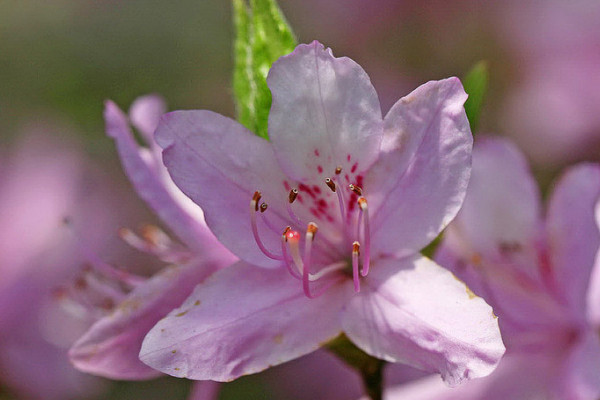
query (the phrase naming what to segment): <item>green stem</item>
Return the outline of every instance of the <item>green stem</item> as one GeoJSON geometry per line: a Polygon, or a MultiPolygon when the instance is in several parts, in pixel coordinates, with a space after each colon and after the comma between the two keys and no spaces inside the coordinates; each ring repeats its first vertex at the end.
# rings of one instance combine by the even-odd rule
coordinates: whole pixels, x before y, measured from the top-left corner
{"type": "Polygon", "coordinates": [[[366,393],[372,400],[382,400],[383,396],[383,373],[386,362],[382,360],[373,357],[365,353],[354,345],[346,336],[342,334],[338,337],[327,344],[327,348],[347,364],[358,371],[362,379],[366,393]]]}

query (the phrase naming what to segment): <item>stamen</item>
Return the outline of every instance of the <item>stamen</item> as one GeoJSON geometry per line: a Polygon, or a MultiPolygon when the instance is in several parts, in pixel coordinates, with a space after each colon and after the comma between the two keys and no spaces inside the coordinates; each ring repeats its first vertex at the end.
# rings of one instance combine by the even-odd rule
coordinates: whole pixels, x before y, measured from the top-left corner
{"type": "Polygon", "coordinates": [[[268,257],[275,260],[283,260],[283,257],[277,255],[270,252],[263,244],[259,236],[258,231],[256,218],[256,214],[259,210],[258,201],[260,200],[261,196],[260,192],[256,190],[250,203],[250,211],[251,227],[254,238],[260,250],[268,257]]]}
{"type": "Polygon", "coordinates": [[[290,226],[287,226],[283,232],[281,244],[282,244],[282,252],[284,261],[288,270],[293,277],[300,280],[302,279],[302,277],[292,266],[292,261],[290,258],[286,248],[287,239],[287,235],[291,228],[290,226]]]}
{"type": "Polygon", "coordinates": [[[362,189],[356,185],[350,184],[349,187],[349,189],[359,196],[362,196],[362,189]]]}
{"type": "Polygon", "coordinates": [[[260,212],[263,213],[267,210],[268,206],[268,204],[263,202],[260,206],[260,212]]]}
{"type": "Polygon", "coordinates": [[[359,261],[360,249],[360,245],[358,241],[354,241],[352,247],[353,247],[352,254],[352,263],[353,275],[354,289],[357,294],[360,290],[359,271],[359,261]]]}
{"type": "Polygon", "coordinates": [[[362,218],[364,226],[364,240],[365,248],[363,260],[363,267],[361,271],[361,274],[363,277],[368,275],[370,264],[370,231],[368,210],[367,201],[363,196],[358,199],[358,204],[362,212],[362,218]]]}
{"type": "Polygon", "coordinates": [[[336,175],[340,175],[342,171],[342,167],[341,166],[337,166],[339,167],[336,167],[335,172],[336,175]]]}
{"type": "Polygon", "coordinates": [[[318,230],[317,226],[314,222],[310,222],[307,227],[304,256],[304,262],[302,278],[304,292],[307,297],[311,298],[312,295],[310,289],[310,275],[311,257],[312,243],[314,239],[315,235],[318,230]]]}
{"type": "Polygon", "coordinates": [[[298,195],[298,190],[294,188],[294,189],[290,190],[290,192],[288,198],[288,203],[286,203],[286,207],[289,215],[294,222],[299,226],[302,226],[303,224],[299,217],[294,213],[291,207],[291,205],[296,199],[298,195]]]}
{"type": "Polygon", "coordinates": [[[336,191],[336,186],[332,179],[330,178],[326,178],[325,181],[326,185],[331,189],[331,191],[335,193],[336,191]]]}

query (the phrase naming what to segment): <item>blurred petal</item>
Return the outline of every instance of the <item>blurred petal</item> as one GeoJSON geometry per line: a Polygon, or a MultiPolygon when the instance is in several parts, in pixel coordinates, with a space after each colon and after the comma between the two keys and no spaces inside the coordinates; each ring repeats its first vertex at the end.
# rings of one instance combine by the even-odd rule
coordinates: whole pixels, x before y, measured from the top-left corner
{"type": "Polygon", "coordinates": [[[383,260],[374,266],[360,293],[351,299],[343,315],[344,330],[350,339],[368,354],[394,362],[400,362],[429,371],[441,373],[445,381],[454,386],[464,380],[488,375],[496,366],[505,350],[501,340],[497,322],[490,307],[481,299],[469,292],[467,288],[450,273],[428,259],[420,256],[402,260],[383,260]]]}
{"type": "Polygon", "coordinates": [[[106,101],[105,116],[107,134],[115,139],[120,158],[124,168],[137,193],[159,216],[164,223],[184,242],[192,249],[200,251],[212,251],[216,249],[223,249],[204,224],[201,210],[175,188],[173,184],[159,167],[153,163],[148,150],[139,147],[134,138],[128,124],[127,118],[119,108],[111,101],[106,101]]]}
{"type": "Polygon", "coordinates": [[[587,292],[591,274],[600,243],[600,234],[595,214],[595,208],[600,196],[600,166],[592,164],[582,164],[568,170],[558,182],[550,199],[547,222],[548,243],[553,271],[556,282],[566,300],[575,312],[581,314],[585,309],[587,292]]]}
{"type": "MultiPolygon", "coordinates": [[[[277,60],[269,72],[267,80],[273,99],[269,119],[269,135],[280,163],[287,175],[301,182],[320,181],[332,176],[339,165],[347,174],[357,174],[364,171],[376,160],[382,133],[382,119],[378,97],[365,71],[348,57],[335,58],[330,49],[325,49],[321,43],[315,41],[310,44],[299,45],[294,52],[277,60]]],[[[348,178],[352,184],[357,180],[348,178]]]]}
{"type": "Polygon", "coordinates": [[[490,376],[466,382],[455,388],[450,388],[442,383],[438,376],[430,377],[388,389],[385,394],[385,400],[488,400],[560,400],[556,393],[555,373],[553,369],[557,362],[554,358],[542,355],[505,355],[498,367],[490,376]]]}
{"type": "Polygon", "coordinates": [[[131,122],[144,136],[148,144],[155,145],[154,136],[154,132],[159,122],[160,117],[165,113],[167,109],[165,101],[161,96],[155,95],[148,95],[137,98],[130,107],[129,113],[131,122]]]}
{"type": "Polygon", "coordinates": [[[563,363],[562,380],[561,380],[564,398],[569,399],[596,399],[600,398],[600,338],[597,331],[588,331],[583,335],[579,342],[575,345],[565,363],[563,363]]]}
{"type": "Polygon", "coordinates": [[[372,199],[368,194],[369,201],[375,211],[372,224],[373,240],[379,250],[391,254],[409,254],[419,250],[432,241],[454,217],[463,202],[470,173],[472,137],[463,106],[467,97],[458,78],[450,78],[445,80],[428,82],[397,102],[384,119],[386,136],[383,147],[385,152],[367,175],[365,185],[367,191],[381,193],[372,199]]]}
{"type": "Polygon", "coordinates": [[[242,261],[218,272],[198,286],[184,304],[158,323],[146,336],[140,354],[140,359],[150,366],[170,375],[197,380],[229,381],[243,375],[255,373],[309,353],[317,349],[320,345],[341,333],[339,313],[350,292],[350,285],[333,286],[327,293],[316,299],[307,299],[296,279],[292,279],[284,268],[272,270],[256,268],[242,261]]]}
{"type": "Polygon", "coordinates": [[[454,227],[459,230],[463,240],[470,245],[470,250],[487,257],[494,257],[500,252],[503,245],[507,245],[523,247],[532,245],[537,236],[541,222],[540,211],[540,196],[537,184],[530,171],[526,160],[518,148],[506,139],[479,137],[473,149],[473,166],[467,194],[463,207],[455,220],[454,227]]]}
{"type": "Polygon", "coordinates": [[[185,266],[169,267],[134,289],[114,312],[98,321],[74,344],[69,353],[72,362],[79,370],[113,379],[139,380],[152,378],[161,374],[141,362],[138,357],[143,338],[158,321],[183,302],[197,284],[203,280],[218,268],[223,266],[222,262],[210,262],[206,260],[202,263],[191,263],[185,266]]]}
{"type": "Polygon", "coordinates": [[[218,400],[221,384],[213,381],[197,381],[193,383],[190,395],[188,396],[187,400],[218,400]]]}

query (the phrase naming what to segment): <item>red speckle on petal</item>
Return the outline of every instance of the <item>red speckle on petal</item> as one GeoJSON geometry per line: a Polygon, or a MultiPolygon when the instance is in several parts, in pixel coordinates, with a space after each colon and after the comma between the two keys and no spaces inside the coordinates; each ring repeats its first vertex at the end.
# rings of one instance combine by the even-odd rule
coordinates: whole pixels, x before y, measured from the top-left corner
{"type": "Polygon", "coordinates": [[[320,198],[322,199],[319,199],[317,203],[318,207],[323,208],[327,208],[327,203],[324,199],[320,198]]]}
{"type": "Polygon", "coordinates": [[[317,209],[312,207],[309,210],[313,216],[318,217],[319,215],[319,213],[317,209]]]}
{"type": "Polygon", "coordinates": [[[330,215],[326,215],[326,219],[330,222],[334,222],[334,218],[330,215]]]}
{"type": "Polygon", "coordinates": [[[283,182],[283,183],[286,190],[287,191],[291,190],[291,188],[288,182],[286,181],[283,182]]]}
{"type": "Polygon", "coordinates": [[[313,190],[316,194],[320,194],[321,192],[321,190],[319,186],[315,185],[312,186],[313,190]]]}
{"type": "Polygon", "coordinates": [[[314,199],[316,196],[312,189],[308,186],[304,184],[300,183],[298,187],[300,191],[306,192],[308,195],[314,199]]]}
{"type": "Polygon", "coordinates": [[[358,165],[358,163],[354,163],[351,168],[351,173],[355,173],[357,169],[358,165]]]}
{"type": "Polygon", "coordinates": [[[315,156],[319,157],[320,154],[317,148],[316,150],[315,148],[314,152],[315,156]]]}
{"type": "Polygon", "coordinates": [[[349,175],[347,174],[346,173],[344,177],[347,183],[348,182],[349,184],[350,180],[349,175]]]}
{"type": "Polygon", "coordinates": [[[319,174],[323,173],[323,167],[320,165],[318,165],[317,168],[319,174]]]}
{"type": "Polygon", "coordinates": [[[347,161],[349,162],[351,160],[351,156],[349,153],[347,156],[347,161]]]}

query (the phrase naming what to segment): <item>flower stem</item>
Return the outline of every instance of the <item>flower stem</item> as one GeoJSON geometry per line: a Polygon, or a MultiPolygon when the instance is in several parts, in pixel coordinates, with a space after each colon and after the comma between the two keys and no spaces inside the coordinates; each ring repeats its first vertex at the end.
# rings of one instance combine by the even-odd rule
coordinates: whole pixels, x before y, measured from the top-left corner
{"type": "Polygon", "coordinates": [[[327,344],[327,348],[338,357],[351,367],[357,370],[361,377],[367,394],[371,400],[383,400],[383,373],[386,362],[371,356],[365,353],[354,345],[343,333],[338,337],[327,344]]]}

